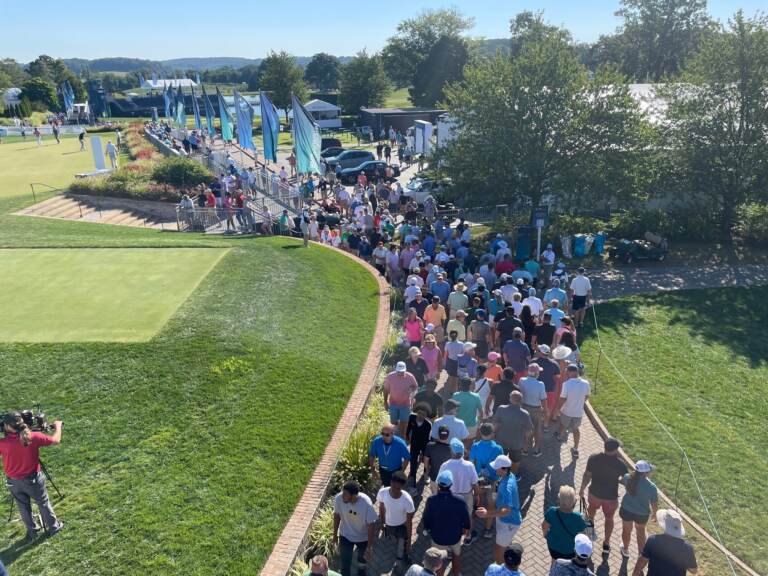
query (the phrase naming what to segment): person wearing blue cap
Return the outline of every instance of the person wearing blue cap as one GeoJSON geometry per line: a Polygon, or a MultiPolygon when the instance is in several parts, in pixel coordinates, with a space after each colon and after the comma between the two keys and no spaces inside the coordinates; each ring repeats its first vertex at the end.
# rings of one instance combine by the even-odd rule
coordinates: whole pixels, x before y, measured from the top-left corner
{"type": "Polygon", "coordinates": [[[452,557],[451,574],[461,574],[461,558],[462,536],[469,536],[471,525],[471,517],[463,501],[456,497],[450,490],[453,483],[453,473],[449,470],[443,470],[438,474],[437,479],[438,492],[427,499],[422,519],[424,532],[430,535],[433,547],[449,552],[452,557]]]}
{"type": "Polygon", "coordinates": [[[481,507],[475,512],[479,518],[496,518],[496,534],[494,555],[496,563],[503,564],[505,550],[512,545],[514,539],[522,524],[519,495],[516,478],[512,470],[512,462],[510,458],[504,455],[500,455],[490,464],[501,479],[498,486],[496,501],[496,509],[492,511],[481,507]]]}
{"type": "MultiPolygon", "coordinates": [[[[451,492],[456,496],[463,500],[470,515],[473,513],[475,505],[479,499],[478,476],[474,464],[469,461],[464,459],[465,448],[463,442],[457,438],[453,438],[450,442],[451,453],[452,453],[451,459],[443,463],[439,471],[438,475],[445,471],[451,471],[452,477],[451,492]]],[[[470,545],[475,537],[474,533],[471,533],[464,541],[464,545],[470,545]]]]}

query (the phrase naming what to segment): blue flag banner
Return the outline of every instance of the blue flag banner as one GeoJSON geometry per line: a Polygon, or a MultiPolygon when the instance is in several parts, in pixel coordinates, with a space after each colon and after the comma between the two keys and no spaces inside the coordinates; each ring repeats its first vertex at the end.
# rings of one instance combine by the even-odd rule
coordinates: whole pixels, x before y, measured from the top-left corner
{"type": "Polygon", "coordinates": [[[277,162],[277,154],[279,131],[279,118],[277,110],[271,101],[265,93],[261,90],[260,95],[260,106],[262,123],[263,145],[264,155],[266,159],[277,162]]]}
{"type": "Polygon", "coordinates": [[[253,110],[246,100],[236,91],[233,91],[237,125],[238,138],[238,142],[241,147],[245,149],[254,150],[255,148],[252,138],[253,110]]]}
{"type": "Polygon", "coordinates": [[[155,86],[156,86],[158,81],[158,77],[157,73],[153,71],[152,76],[152,80],[155,86]]]}
{"type": "Polygon", "coordinates": [[[179,128],[186,128],[186,120],[184,102],[184,98],[181,86],[179,85],[177,90],[176,99],[176,112],[175,116],[176,122],[179,128]]]}
{"type": "Polygon", "coordinates": [[[204,85],[202,88],[202,95],[207,128],[210,137],[214,138],[216,133],[215,128],[215,112],[211,102],[205,90],[204,85]]]}
{"type": "Polygon", "coordinates": [[[191,87],[193,108],[195,122],[195,126],[197,130],[202,130],[203,128],[200,113],[199,105],[194,91],[194,87],[191,87]]]}
{"type": "Polygon", "coordinates": [[[201,83],[201,81],[199,73],[196,73],[196,77],[195,80],[198,85],[202,84],[201,83]]]}
{"type": "Polygon", "coordinates": [[[233,141],[232,120],[230,114],[227,108],[226,103],[218,87],[216,88],[219,107],[219,112],[220,118],[222,139],[225,141],[233,141]]]}
{"type": "Polygon", "coordinates": [[[292,95],[292,105],[293,115],[292,132],[294,145],[296,149],[297,165],[297,172],[301,174],[318,173],[320,169],[321,138],[319,128],[314,119],[294,95],[292,95]]]}
{"type": "Polygon", "coordinates": [[[163,93],[164,101],[164,106],[165,116],[167,119],[171,119],[171,105],[170,88],[166,88],[163,93]]]}
{"type": "Polygon", "coordinates": [[[144,79],[143,74],[139,73],[139,79],[140,87],[144,87],[145,81],[145,77],[144,79]]]}

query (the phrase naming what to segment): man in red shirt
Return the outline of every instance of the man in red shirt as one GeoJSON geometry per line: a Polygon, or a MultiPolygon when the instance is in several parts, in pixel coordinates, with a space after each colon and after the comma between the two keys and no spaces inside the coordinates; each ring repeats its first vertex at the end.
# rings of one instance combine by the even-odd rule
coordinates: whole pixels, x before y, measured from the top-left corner
{"type": "Polygon", "coordinates": [[[43,446],[57,445],[61,442],[62,428],[62,421],[54,421],[55,433],[51,436],[38,432],[31,431],[18,412],[6,414],[2,422],[5,435],[0,441],[0,454],[6,479],[6,484],[18,506],[29,537],[34,538],[40,529],[36,524],[32,513],[31,500],[37,503],[45,529],[50,536],[60,531],[63,525],[56,517],[50,502],[45,485],[45,477],[41,470],[39,455],[39,448],[43,446]]]}

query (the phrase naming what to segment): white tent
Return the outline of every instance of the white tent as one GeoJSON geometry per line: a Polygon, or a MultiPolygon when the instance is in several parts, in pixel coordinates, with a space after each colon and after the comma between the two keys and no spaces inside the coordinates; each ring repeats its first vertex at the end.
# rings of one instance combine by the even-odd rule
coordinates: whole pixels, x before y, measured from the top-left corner
{"type": "Polygon", "coordinates": [[[152,90],[164,90],[167,86],[176,87],[180,86],[183,88],[197,87],[197,83],[192,80],[187,78],[178,78],[174,79],[167,79],[149,80],[145,79],[141,86],[141,88],[152,90]]]}
{"type": "Polygon", "coordinates": [[[340,116],[341,108],[328,102],[317,99],[314,99],[307,102],[305,105],[306,110],[313,116],[321,128],[340,128],[342,124],[340,116]]]}
{"type": "Polygon", "coordinates": [[[19,104],[21,96],[21,89],[16,87],[12,87],[5,90],[3,95],[3,99],[6,105],[10,106],[19,104]]]}

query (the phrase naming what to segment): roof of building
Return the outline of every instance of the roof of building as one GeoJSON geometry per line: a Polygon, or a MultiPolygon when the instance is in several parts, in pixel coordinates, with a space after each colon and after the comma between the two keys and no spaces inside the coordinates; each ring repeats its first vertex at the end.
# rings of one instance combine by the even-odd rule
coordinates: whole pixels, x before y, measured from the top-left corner
{"type": "Polygon", "coordinates": [[[445,113],[447,111],[441,109],[419,108],[415,107],[411,108],[369,108],[361,107],[361,112],[364,112],[372,114],[389,115],[418,114],[432,113],[437,114],[445,113]]]}

